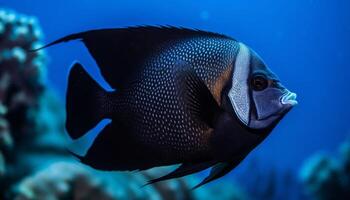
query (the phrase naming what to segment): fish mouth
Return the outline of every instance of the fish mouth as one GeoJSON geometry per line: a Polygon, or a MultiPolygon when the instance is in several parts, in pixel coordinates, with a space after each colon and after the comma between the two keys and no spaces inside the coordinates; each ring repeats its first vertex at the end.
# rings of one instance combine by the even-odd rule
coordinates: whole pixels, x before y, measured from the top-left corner
{"type": "Polygon", "coordinates": [[[284,95],[280,98],[280,102],[284,105],[290,105],[294,106],[298,104],[298,103],[296,99],[297,98],[297,94],[289,91],[287,90],[284,95]]]}

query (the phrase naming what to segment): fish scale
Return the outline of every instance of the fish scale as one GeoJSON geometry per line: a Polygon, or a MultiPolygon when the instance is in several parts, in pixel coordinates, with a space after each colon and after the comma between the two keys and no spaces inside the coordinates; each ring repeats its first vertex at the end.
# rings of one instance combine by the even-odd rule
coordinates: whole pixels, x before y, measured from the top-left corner
{"type": "Polygon", "coordinates": [[[138,126],[133,133],[138,134],[137,138],[146,144],[151,148],[156,147],[161,149],[169,158],[178,160],[191,159],[187,156],[198,155],[204,156],[209,155],[210,147],[208,142],[210,131],[208,126],[195,120],[185,107],[184,102],[177,93],[176,88],[176,82],[173,74],[180,70],[177,65],[181,61],[188,63],[198,75],[206,84],[208,88],[212,91],[216,81],[227,69],[233,61],[234,57],[238,50],[236,41],[225,39],[197,38],[192,38],[170,45],[166,45],[160,51],[160,55],[153,55],[146,63],[137,83],[126,90],[130,91],[122,98],[130,104],[123,104],[124,111],[120,115],[128,115],[130,120],[134,121],[136,118],[138,126]],[[131,99],[135,99],[136,104],[131,99]],[[130,114],[135,115],[130,118],[130,114]]]}

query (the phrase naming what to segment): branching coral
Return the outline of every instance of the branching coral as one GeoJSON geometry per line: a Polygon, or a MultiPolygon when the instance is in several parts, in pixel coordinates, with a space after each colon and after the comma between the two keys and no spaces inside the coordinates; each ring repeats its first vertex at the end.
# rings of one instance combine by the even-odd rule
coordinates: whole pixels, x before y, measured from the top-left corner
{"type": "Polygon", "coordinates": [[[340,149],[340,157],[331,156],[324,154],[317,154],[307,160],[302,169],[300,175],[301,179],[305,186],[307,194],[315,199],[323,200],[344,199],[350,199],[350,172],[349,168],[350,164],[350,142],[345,142],[340,149]]]}

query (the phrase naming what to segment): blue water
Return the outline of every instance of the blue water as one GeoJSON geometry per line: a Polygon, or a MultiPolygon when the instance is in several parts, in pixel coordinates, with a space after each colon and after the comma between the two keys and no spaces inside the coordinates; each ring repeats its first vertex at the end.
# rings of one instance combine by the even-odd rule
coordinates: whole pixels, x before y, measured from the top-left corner
{"type": "MultiPolygon", "coordinates": [[[[299,105],[290,112],[266,140],[250,154],[248,158],[232,174],[242,172],[251,159],[258,158],[262,165],[273,166],[282,170],[290,169],[297,173],[305,158],[320,150],[327,151],[335,151],[338,145],[350,135],[349,121],[350,83],[349,51],[350,41],[350,2],[346,0],[299,0],[289,1],[285,0],[267,1],[256,0],[190,1],[169,1],[159,0],[137,1],[87,0],[83,1],[71,0],[50,1],[30,0],[0,0],[0,6],[13,9],[21,13],[37,16],[44,31],[46,43],[68,34],[85,30],[107,27],[124,27],[132,25],[171,25],[202,29],[227,34],[245,43],[258,52],[268,65],[280,78],[285,86],[298,94],[299,105]]],[[[71,63],[75,60],[79,60],[99,81],[103,82],[92,59],[80,42],[72,42],[47,49],[48,53],[51,58],[48,68],[48,81],[57,90],[63,101],[65,93],[67,74],[71,63]]]]}

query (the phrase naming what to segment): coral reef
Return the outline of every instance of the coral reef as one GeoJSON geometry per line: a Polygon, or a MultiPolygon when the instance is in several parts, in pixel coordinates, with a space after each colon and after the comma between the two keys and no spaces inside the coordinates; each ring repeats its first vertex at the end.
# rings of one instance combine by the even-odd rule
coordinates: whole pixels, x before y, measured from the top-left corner
{"type": "Polygon", "coordinates": [[[101,182],[96,179],[93,179],[91,173],[85,169],[69,163],[57,163],[32,176],[26,178],[17,186],[16,197],[15,199],[19,200],[42,199],[89,199],[103,199],[107,200],[112,199],[110,194],[106,193],[101,182]]]}
{"type": "Polygon", "coordinates": [[[44,52],[29,52],[29,50],[38,46],[42,37],[40,28],[35,18],[21,15],[9,10],[4,9],[0,9],[0,194],[3,194],[9,184],[19,178],[26,173],[26,170],[16,171],[14,166],[19,162],[18,157],[34,139],[40,131],[38,131],[39,125],[37,116],[41,109],[40,100],[46,96],[44,88],[45,76],[46,56],[44,52]]]}
{"type": "Polygon", "coordinates": [[[152,170],[140,173],[116,172],[97,172],[80,165],[69,162],[56,162],[49,167],[33,175],[26,178],[18,184],[15,190],[15,200],[52,199],[68,200],[72,199],[99,200],[139,199],[152,200],[162,199],[173,200],[192,200],[199,199],[204,200],[208,199],[235,200],[243,200],[248,198],[237,186],[227,183],[208,188],[202,188],[191,192],[189,185],[195,179],[186,178],[178,179],[143,187],[141,186],[150,178],[154,178],[155,175],[159,176],[159,171],[163,171],[162,169],[152,170]]]}
{"type": "Polygon", "coordinates": [[[51,88],[46,86],[45,75],[47,57],[43,51],[35,52],[29,51],[39,46],[42,39],[42,34],[36,18],[22,15],[10,10],[0,9],[0,199],[32,200],[85,199],[113,200],[122,199],[203,199],[235,199],[240,200],[247,199],[246,195],[238,186],[228,182],[215,184],[191,191],[191,187],[199,181],[194,176],[154,184],[142,187],[147,181],[167,173],[167,169],[162,168],[141,172],[102,172],[94,170],[82,165],[71,157],[66,151],[67,143],[64,133],[64,115],[62,107],[51,88]]]}
{"type": "Polygon", "coordinates": [[[305,162],[300,172],[300,178],[305,186],[306,191],[307,195],[308,195],[314,199],[321,200],[350,199],[350,142],[348,141],[341,145],[340,150],[340,154],[338,157],[325,154],[326,153],[320,153],[313,156],[305,162]]]}

